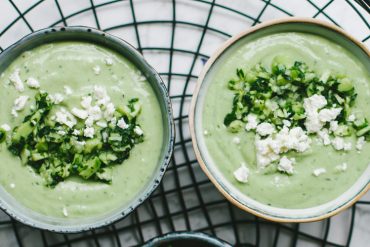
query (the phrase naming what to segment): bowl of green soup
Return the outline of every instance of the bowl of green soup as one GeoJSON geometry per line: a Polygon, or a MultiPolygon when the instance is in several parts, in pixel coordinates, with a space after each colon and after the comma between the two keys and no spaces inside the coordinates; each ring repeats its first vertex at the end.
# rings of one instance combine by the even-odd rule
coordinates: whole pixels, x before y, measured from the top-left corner
{"type": "Polygon", "coordinates": [[[164,84],[158,74],[131,45],[118,38],[98,30],[85,27],[63,27],[40,30],[25,37],[0,54],[0,109],[2,113],[0,119],[0,207],[11,216],[25,224],[47,230],[61,232],[76,232],[104,226],[124,217],[130,213],[150,195],[159,184],[171,157],[174,139],[174,128],[170,100],[164,84]]]}
{"type": "Polygon", "coordinates": [[[339,28],[322,21],[310,19],[289,18],[265,23],[252,28],[228,40],[208,61],[200,77],[192,102],[190,113],[190,125],[194,148],[201,167],[220,192],[235,205],[244,210],[269,220],[284,222],[306,222],[320,220],[333,215],[350,206],[369,190],[370,174],[370,72],[370,52],[366,47],[339,28]]]}

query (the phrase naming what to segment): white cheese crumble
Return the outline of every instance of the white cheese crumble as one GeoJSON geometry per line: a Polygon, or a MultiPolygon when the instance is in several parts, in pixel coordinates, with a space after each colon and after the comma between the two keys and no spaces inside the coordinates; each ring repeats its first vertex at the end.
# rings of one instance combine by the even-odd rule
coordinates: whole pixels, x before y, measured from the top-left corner
{"type": "Polygon", "coordinates": [[[356,120],[356,116],[353,114],[352,114],[348,117],[348,121],[353,122],[356,120]]]}
{"type": "Polygon", "coordinates": [[[306,114],[306,116],[305,125],[308,132],[309,133],[315,133],[317,132],[323,127],[324,123],[320,121],[319,116],[318,110],[322,108],[327,105],[327,102],[324,96],[316,94],[308,98],[304,99],[304,103],[303,106],[305,110],[306,114]]]}
{"type": "Polygon", "coordinates": [[[18,116],[17,112],[20,111],[21,111],[25,108],[27,101],[29,98],[29,96],[19,96],[19,97],[15,99],[12,110],[12,115],[16,117],[17,116],[18,116]]]}
{"type": "Polygon", "coordinates": [[[11,129],[11,127],[7,124],[3,124],[0,126],[3,130],[8,131],[12,130],[11,129]]]}
{"type": "Polygon", "coordinates": [[[328,129],[324,129],[320,130],[317,134],[318,136],[321,140],[323,144],[324,145],[326,146],[331,144],[331,142],[328,129]]]}
{"type": "Polygon", "coordinates": [[[125,122],[126,121],[122,118],[118,120],[117,125],[119,127],[123,129],[126,129],[130,126],[125,122]]]}
{"type": "Polygon", "coordinates": [[[104,118],[107,120],[112,118],[116,109],[115,108],[114,104],[112,103],[108,103],[106,106],[106,108],[104,114],[104,118]]]}
{"type": "Polygon", "coordinates": [[[84,110],[73,107],[71,111],[73,115],[81,119],[86,119],[88,116],[88,112],[84,110]]]}
{"type": "Polygon", "coordinates": [[[73,92],[73,90],[68,86],[64,86],[64,91],[66,95],[71,95],[73,92]]]}
{"type": "Polygon", "coordinates": [[[24,90],[24,85],[20,77],[20,69],[15,69],[15,70],[9,77],[10,82],[14,85],[15,89],[19,92],[23,92],[24,90]]]}
{"type": "Polygon", "coordinates": [[[209,135],[209,132],[206,130],[205,129],[203,133],[204,135],[205,136],[209,135]]]}
{"type": "Polygon", "coordinates": [[[329,122],[335,120],[342,110],[341,108],[333,108],[331,109],[322,109],[319,113],[319,120],[322,122],[329,122]]]}
{"type": "Polygon", "coordinates": [[[54,94],[49,94],[48,96],[51,101],[55,104],[59,104],[64,101],[64,98],[62,94],[58,93],[54,94]]]}
{"type": "Polygon", "coordinates": [[[40,88],[40,84],[39,81],[34,78],[30,77],[32,78],[28,78],[26,81],[27,86],[31,88],[36,88],[34,89],[40,88]]]}
{"type": "Polygon", "coordinates": [[[365,145],[366,142],[365,137],[362,136],[358,138],[356,145],[356,149],[360,151],[362,150],[364,145],[365,145]]]}
{"type": "Polygon", "coordinates": [[[235,170],[233,174],[236,180],[240,182],[241,183],[246,183],[248,182],[249,170],[246,166],[245,162],[244,164],[243,162],[240,167],[236,170],[235,170]]]}
{"type": "Polygon", "coordinates": [[[337,165],[336,168],[338,171],[342,171],[342,172],[346,171],[348,166],[347,163],[343,162],[345,163],[340,164],[342,165],[337,165]]]}
{"type": "Polygon", "coordinates": [[[256,129],[258,125],[259,122],[257,116],[253,114],[249,114],[247,117],[247,123],[245,127],[246,130],[249,131],[253,129],[256,129]]]}
{"type": "Polygon", "coordinates": [[[339,121],[331,121],[330,124],[330,128],[328,129],[332,132],[335,132],[338,128],[339,127],[338,122],[339,121]]]}
{"type": "Polygon", "coordinates": [[[234,144],[239,145],[240,143],[240,138],[238,137],[234,137],[232,141],[234,144]]]}
{"type": "Polygon", "coordinates": [[[264,139],[261,139],[257,136],[255,143],[257,152],[257,162],[260,167],[264,167],[277,160],[280,158],[279,154],[288,152],[290,150],[295,150],[299,152],[303,152],[307,150],[310,146],[311,142],[310,138],[306,135],[302,128],[298,127],[292,128],[290,131],[287,127],[283,127],[283,129],[274,136],[270,136],[264,139]]]}
{"type": "Polygon", "coordinates": [[[108,126],[107,122],[103,121],[100,121],[96,122],[96,125],[100,127],[104,128],[108,126]]]}
{"type": "Polygon", "coordinates": [[[256,129],[256,131],[259,135],[264,136],[270,135],[275,132],[275,128],[272,124],[264,122],[260,124],[259,124],[256,129]]]}
{"type": "Polygon", "coordinates": [[[331,142],[333,147],[337,150],[339,151],[340,150],[348,151],[352,149],[352,143],[348,142],[347,144],[342,137],[335,137],[331,142]]]}
{"type": "Polygon", "coordinates": [[[101,71],[101,70],[100,66],[97,65],[93,67],[93,70],[96,75],[99,75],[101,71]]]}
{"type": "Polygon", "coordinates": [[[77,122],[73,115],[68,111],[64,108],[61,108],[59,112],[58,110],[55,114],[55,121],[61,124],[63,124],[71,128],[75,125],[76,125],[77,122]]]}
{"type": "Polygon", "coordinates": [[[143,130],[138,126],[137,125],[134,129],[134,132],[138,135],[140,136],[144,134],[143,130]]]}
{"type": "Polygon", "coordinates": [[[290,159],[285,156],[283,156],[280,160],[280,161],[278,165],[278,170],[284,172],[288,174],[293,174],[293,164],[295,163],[295,159],[294,158],[290,159]]]}
{"type": "Polygon", "coordinates": [[[66,207],[63,207],[63,208],[62,212],[63,210],[63,215],[66,217],[68,217],[68,212],[66,207]]]}
{"type": "Polygon", "coordinates": [[[95,129],[92,127],[86,127],[84,130],[84,136],[89,138],[93,138],[95,133],[95,129]]]}
{"type": "Polygon", "coordinates": [[[110,98],[107,93],[105,88],[101,86],[94,86],[94,95],[97,100],[97,104],[100,105],[108,105],[106,104],[110,103],[110,98]]]}
{"type": "Polygon", "coordinates": [[[110,66],[113,65],[113,61],[112,58],[108,57],[109,58],[105,58],[105,60],[104,60],[106,65],[110,66]]]}
{"type": "Polygon", "coordinates": [[[92,101],[92,97],[90,96],[84,96],[83,98],[82,96],[81,106],[85,109],[89,109],[91,106],[92,101]]]}
{"type": "Polygon", "coordinates": [[[289,127],[291,126],[291,122],[287,120],[284,120],[282,121],[284,126],[289,127]]]}
{"type": "Polygon", "coordinates": [[[318,168],[313,171],[313,175],[315,175],[317,177],[321,175],[322,174],[326,173],[326,169],[324,168],[318,168]]]}
{"type": "Polygon", "coordinates": [[[57,131],[57,135],[58,134],[63,136],[67,134],[66,133],[64,130],[61,130],[57,131]]]}
{"type": "Polygon", "coordinates": [[[16,187],[14,183],[11,183],[10,186],[10,188],[14,189],[16,187]]]}
{"type": "Polygon", "coordinates": [[[74,129],[72,133],[73,135],[77,136],[81,134],[81,131],[76,129],[74,129]]]}

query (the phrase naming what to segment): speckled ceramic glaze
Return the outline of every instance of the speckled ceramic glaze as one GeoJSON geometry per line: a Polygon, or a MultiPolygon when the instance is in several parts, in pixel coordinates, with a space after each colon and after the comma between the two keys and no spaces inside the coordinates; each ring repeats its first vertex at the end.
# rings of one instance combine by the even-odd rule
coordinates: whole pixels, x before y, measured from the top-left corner
{"type": "Polygon", "coordinates": [[[298,18],[288,18],[264,23],[256,26],[242,33],[235,36],[229,40],[217,50],[215,54],[210,58],[198,80],[198,84],[193,97],[189,117],[191,133],[196,156],[203,170],[216,187],[227,199],[240,208],[246,211],[269,220],[283,222],[307,222],[321,220],[336,214],[350,206],[369,190],[370,170],[370,165],[367,166],[352,186],[339,196],[334,199],[317,206],[312,206],[305,208],[290,208],[276,207],[257,201],[239,190],[228,180],[215,163],[207,149],[203,129],[202,119],[206,92],[213,81],[210,79],[220,65],[225,63],[225,61],[218,63],[221,57],[225,58],[232,51],[239,49],[242,45],[262,37],[287,32],[296,32],[312,34],[322,37],[346,49],[369,71],[370,69],[370,52],[362,43],[357,41],[341,29],[325,22],[312,19],[298,18]]]}
{"type": "Polygon", "coordinates": [[[203,233],[197,232],[175,232],[171,233],[152,239],[142,246],[145,247],[170,247],[168,246],[175,247],[187,246],[196,247],[231,247],[231,245],[219,239],[215,238],[203,233]]]}
{"type": "Polygon", "coordinates": [[[103,216],[94,216],[87,218],[81,218],[72,220],[68,219],[47,217],[40,214],[35,213],[21,205],[1,187],[0,190],[0,206],[4,211],[17,220],[30,226],[57,232],[77,232],[89,230],[110,224],[128,215],[146,199],[149,197],[159,184],[164,174],[172,155],[175,135],[171,103],[165,86],[157,72],[148,64],[140,53],[136,49],[126,42],[116,37],[95,29],[84,27],[63,27],[59,28],[51,28],[38,31],[31,34],[25,37],[4,51],[0,55],[0,73],[5,70],[14,59],[24,52],[32,49],[40,45],[60,41],[83,41],[102,46],[108,48],[121,55],[128,60],[141,71],[152,88],[159,103],[162,116],[163,134],[163,144],[159,161],[153,174],[147,184],[135,198],[127,204],[107,215],[103,216]]]}

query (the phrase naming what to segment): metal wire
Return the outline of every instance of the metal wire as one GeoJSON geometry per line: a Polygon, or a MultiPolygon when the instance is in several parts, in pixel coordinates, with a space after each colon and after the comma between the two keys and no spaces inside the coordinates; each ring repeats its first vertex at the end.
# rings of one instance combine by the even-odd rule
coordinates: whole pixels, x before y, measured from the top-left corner
{"type": "MultiPolygon", "coordinates": [[[[220,237],[223,230],[232,231],[232,239],[227,239],[236,246],[260,246],[262,242],[262,230],[270,229],[273,234],[270,246],[280,246],[282,234],[289,235],[291,240],[290,246],[296,246],[301,239],[323,246],[350,246],[355,225],[356,207],[361,206],[370,208],[370,201],[360,201],[349,210],[351,217],[346,244],[342,245],[330,241],[328,237],[331,227],[330,219],[325,221],[325,226],[322,237],[307,233],[301,230],[300,224],[279,224],[265,221],[241,211],[232,205],[221,196],[211,201],[205,197],[211,190],[218,195],[208,179],[198,179],[200,172],[196,161],[191,154],[191,140],[185,134],[186,123],[188,119],[187,110],[185,106],[192,96],[188,91],[190,86],[197,78],[194,68],[199,59],[204,62],[208,59],[210,54],[201,53],[205,36],[209,34],[217,35],[225,40],[232,35],[228,30],[223,30],[210,26],[215,11],[221,10],[229,14],[252,22],[251,25],[259,24],[266,11],[271,8],[286,16],[294,15],[273,1],[267,0],[260,0],[264,5],[260,11],[252,16],[237,9],[223,5],[214,0],[209,1],[203,0],[187,1],[187,4],[200,4],[208,9],[206,21],[202,23],[181,20],[177,19],[177,3],[183,1],[167,0],[171,5],[171,19],[138,21],[136,5],[139,1],[128,0],[124,1],[117,0],[107,1],[98,4],[93,0],[89,0],[90,6],[66,15],[60,0],[46,0],[54,3],[59,15],[58,20],[49,26],[62,25],[67,26],[72,18],[85,14],[92,15],[97,28],[101,28],[101,17],[98,10],[105,7],[121,2],[125,2],[131,13],[132,21],[108,27],[102,30],[109,32],[131,27],[134,31],[138,50],[144,54],[156,52],[168,55],[169,62],[167,71],[160,73],[166,81],[169,93],[173,87],[183,88],[180,94],[171,93],[171,99],[179,104],[179,113],[175,118],[175,122],[178,129],[178,136],[175,146],[175,154],[163,182],[150,198],[134,212],[123,220],[105,228],[77,235],[57,234],[34,229],[24,226],[10,218],[0,222],[0,232],[8,227],[12,228],[17,245],[22,247],[27,245],[22,238],[23,231],[19,230],[25,228],[33,234],[40,236],[37,246],[75,246],[81,243],[87,242],[89,246],[101,246],[104,240],[108,238],[114,246],[127,246],[122,237],[128,234],[134,238],[134,246],[139,246],[152,237],[171,231],[187,230],[204,231],[220,237]],[[164,38],[170,41],[169,47],[145,47],[141,41],[140,27],[148,25],[167,25],[171,31],[169,36],[164,38]],[[175,47],[175,39],[180,27],[184,27],[196,30],[200,35],[200,39],[195,50],[180,49],[175,47]],[[174,57],[179,54],[193,57],[187,73],[179,73],[174,71],[174,57]],[[221,210],[227,216],[227,222],[214,222],[211,214],[214,210],[221,210]],[[196,205],[190,205],[186,198],[187,193],[192,193],[196,199],[196,205]],[[195,213],[201,216],[203,226],[195,226],[199,220],[191,216],[195,213]],[[182,179],[185,173],[189,177],[190,183],[184,184],[182,179]],[[177,201],[177,209],[172,209],[169,201],[177,201]],[[164,185],[166,181],[171,181],[174,187],[168,188],[164,185]],[[255,236],[245,238],[247,229],[255,236]],[[149,216],[145,218],[139,213],[144,210],[149,216]],[[184,222],[181,226],[177,222],[184,222]],[[179,155],[185,158],[180,160],[179,155]]],[[[8,0],[18,14],[16,18],[0,31],[0,38],[4,35],[19,21],[23,21],[31,33],[35,29],[26,16],[45,1],[37,1],[22,12],[13,0],[8,0]]],[[[318,11],[312,17],[324,16],[334,24],[340,25],[326,12],[335,1],[331,0],[321,7],[317,6],[312,0],[306,1],[318,11]]],[[[363,16],[359,10],[361,5],[353,1],[346,0],[347,8],[354,10],[366,26],[370,29],[369,16],[363,16]]],[[[370,37],[370,31],[361,41],[366,42],[370,37]]],[[[0,53],[6,47],[0,45],[0,53]]]]}

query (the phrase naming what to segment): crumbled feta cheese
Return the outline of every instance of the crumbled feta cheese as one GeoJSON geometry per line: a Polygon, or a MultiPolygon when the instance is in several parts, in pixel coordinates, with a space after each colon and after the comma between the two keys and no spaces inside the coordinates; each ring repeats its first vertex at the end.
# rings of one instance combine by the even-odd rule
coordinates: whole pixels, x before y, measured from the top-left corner
{"type": "Polygon", "coordinates": [[[318,136],[321,140],[323,144],[324,145],[326,146],[331,144],[331,142],[328,129],[324,129],[320,130],[317,134],[318,136]]]}
{"type": "Polygon", "coordinates": [[[242,163],[240,167],[236,170],[235,170],[233,174],[236,180],[241,183],[246,183],[248,182],[249,170],[246,166],[246,164],[242,163]]]}
{"type": "Polygon", "coordinates": [[[73,107],[71,111],[73,115],[81,119],[86,119],[88,116],[88,112],[84,110],[73,107]]]}
{"type": "Polygon", "coordinates": [[[112,117],[114,118],[111,118],[110,123],[114,125],[118,124],[117,123],[117,121],[116,117],[112,117]]]}
{"type": "Polygon", "coordinates": [[[104,60],[106,65],[110,66],[113,65],[113,61],[112,58],[108,57],[109,58],[105,58],[105,60],[104,60]]]}
{"type": "Polygon", "coordinates": [[[353,114],[352,114],[348,117],[348,121],[353,122],[356,120],[356,116],[353,114]]]}
{"type": "Polygon", "coordinates": [[[291,122],[287,120],[284,120],[282,121],[284,126],[289,127],[291,126],[291,122]]]}
{"type": "Polygon", "coordinates": [[[115,108],[114,104],[112,103],[108,103],[106,106],[106,108],[104,114],[104,118],[107,120],[112,118],[116,109],[115,108]]]}
{"type": "Polygon", "coordinates": [[[253,129],[256,129],[258,125],[259,122],[257,116],[253,114],[249,114],[247,117],[247,123],[245,127],[246,130],[249,131],[253,129]]]}
{"type": "Polygon", "coordinates": [[[93,126],[94,122],[94,118],[90,116],[86,119],[85,124],[86,126],[91,127],[93,126]]]}
{"type": "Polygon", "coordinates": [[[332,141],[332,145],[335,149],[339,151],[339,150],[343,150],[348,151],[352,149],[352,143],[346,143],[342,137],[335,137],[332,141]]]}
{"type": "Polygon", "coordinates": [[[93,67],[93,70],[96,75],[99,75],[101,70],[100,66],[97,65],[93,67]]]}
{"type": "Polygon", "coordinates": [[[58,93],[54,94],[53,95],[51,94],[48,95],[49,99],[55,104],[61,104],[59,103],[63,102],[64,98],[62,94],[58,93]]]}
{"type": "Polygon", "coordinates": [[[347,165],[348,167],[347,163],[342,163],[341,165],[337,165],[336,168],[337,170],[342,171],[343,171],[343,172],[347,170],[347,165]]]}
{"type": "Polygon", "coordinates": [[[126,129],[130,126],[125,122],[126,121],[122,118],[118,120],[117,125],[119,127],[123,129],[126,129]]]}
{"type": "Polygon", "coordinates": [[[310,146],[311,142],[310,138],[306,135],[302,128],[298,127],[292,128],[290,131],[287,127],[283,127],[283,129],[274,136],[270,136],[264,139],[261,139],[257,136],[255,141],[257,157],[257,162],[260,167],[264,167],[277,160],[280,158],[279,154],[287,152],[291,150],[295,150],[299,152],[303,152],[307,150],[310,146]]]}
{"type": "Polygon", "coordinates": [[[293,174],[293,165],[295,161],[295,159],[290,159],[285,156],[283,156],[280,160],[279,164],[278,165],[278,170],[284,172],[286,172],[288,174],[293,174]]]}
{"type": "Polygon", "coordinates": [[[85,109],[89,109],[91,106],[92,101],[92,97],[90,96],[84,96],[83,98],[82,96],[81,106],[85,109]]]}
{"type": "Polygon", "coordinates": [[[273,125],[269,123],[264,122],[264,123],[259,124],[256,129],[257,133],[262,136],[272,135],[270,134],[274,133],[275,129],[273,125]]]}
{"type": "Polygon", "coordinates": [[[30,77],[32,78],[28,78],[26,81],[26,85],[27,83],[28,87],[38,89],[36,88],[40,88],[40,84],[39,81],[34,78],[30,77]]]}
{"type": "Polygon", "coordinates": [[[57,135],[58,134],[63,136],[67,134],[66,133],[64,130],[61,130],[57,131],[57,135]]]}
{"type": "Polygon", "coordinates": [[[238,137],[234,137],[232,141],[233,143],[238,145],[239,143],[240,145],[240,138],[238,137]]]}
{"type": "Polygon", "coordinates": [[[110,102],[110,98],[107,93],[105,88],[101,86],[94,86],[94,95],[97,100],[97,104],[100,105],[106,105],[110,102]]]}
{"type": "Polygon", "coordinates": [[[2,124],[0,127],[1,128],[6,131],[10,131],[11,129],[11,127],[7,124],[2,124]]]}
{"type": "Polygon", "coordinates": [[[205,132],[203,132],[205,136],[206,136],[210,133],[206,130],[203,131],[205,132]]]}
{"type": "Polygon", "coordinates": [[[95,129],[92,127],[86,127],[84,130],[84,136],[89,138],[93,138],[95,133],[95,129]]]}
{"type": "Polygon", "coordinates": [[[16,187],[14,183],[11,183],[10,186],[10,188],[14,189],[16,187]]]}
{"type": "Polygon", "coordinates": [[[84,147],[86,143],[85,141],[76,141],[75,144],[81,147],[84,147]]]}
{"type": "Polygon", "coordinates": [[[12,109],[16,111],[19,111],[23,110],[26,104],[28,99],[29,99],[29,96],[19,96],[14,102],[13,107],[12,109]]]}
{"type": "Polygon", "coordinates": [[[104,128],[108,126],[107,122],[103,121],[100,121],[96,122],[96,125],[100,127],[104,128]]]}
{"type": "Polygon", "coordinates": [[[106,142],[108,139],[108,133],[104,132],[102,134],[103,141],[106,142]]]}
{"type": "Polygon", "coordinates": [[[315,175],[317,177],[324,173],[326,173],[326,169],[324,168],[318,168],[313,171],[313,175],[315,175]]]}
{"type": "Polygon", "coordinates": [[[365,145],[366,142],[365,137],[362,136],[358,138],[356,145],[356,149],[360,151],[362,150],[364,145],[365,145]]]}
{"type": "Polygon", "coordinates": [[[143,130],[138,126],[137,125],[134,129],[134,132],[138,135],[140,136],[144,134],[143,130]]]}
{"type": "Polygon", "coordinates": [[[72,134],[77,136],[81,134],[81,131],[80,130],[74,129],[72,133],[72,134]]]}
{"type": "Polygon", "coordinates": [[[66,95],[71,95],[73,92],[73,90],[68,86],[64,86],[64,91],[66,95]]]}
{"type": "Polygon", "coordinates": [[[341,108],[334,108],[330,109],[322,109],[319,113],[319,120],[322,122],[329,122],[333,120],[335,120],[342,110],[341,108]]]}
{"type": "Polygon", "coordinates": [[[88,116],[93,118],[95,120],[100,120],[102,117],[102,112],[99,106],[98,107],[97,105],[92,107],[87,110],[88,112],[88,116]]]}
{"type": "Polygon", "coordinates": [[[324,123],[319,119],[319,115],[318,110],[322,108],[327,105],[327,102],[324,96],[316,94],[308,98],[304,99],[304,103],[303,106],[305,110],[306,114],[306,118],[305,125],[308,132],[309,133],[315,133],[321,130],[321,129],[324,125],[324,123]]]}
{"type": "Polygon", "coordinates": [[[14,85],[15,89],[19,92],[23,92],[24,90],[24,85],[20,77],[20,69],[15,69],[15,70],[9,77],[10,82],[14,85]]]}
{"type": "Polygon", "coordinates": [[[63,215],[66,217],[68,217],[68,212],[66,207],[63,207],[63,215]]]}
{"type": "Polygon", "coordinates": [[[338,126],[338,121],[332,121],[330,122],[330,126],[329,130],[333,132],[334,132],[338,129],[339,125],[338,126]]]}
{"type": "Polygon", "coordinates": [[[17,117],[18,115],[17,111],[14,109],[11,110],[11,114],[13,117],[17,117]]]}
{"type": "Polygon", "coordinates": [[[279,107],[277,103],[277,102],[269,100],[268,99],[265,103],[266,107],[272,111],[274,112],[275,111],[278,109],[279,109],[279,107]]]}
{"type": "Polygon", "coordinates": [[[55,121],[61,124],[63,124],[69,127],[70,128],[72,128],[77,122],[73,115],[64,108],[61,108],[59,112],[58,110],[55,114],[55,121]]]}

